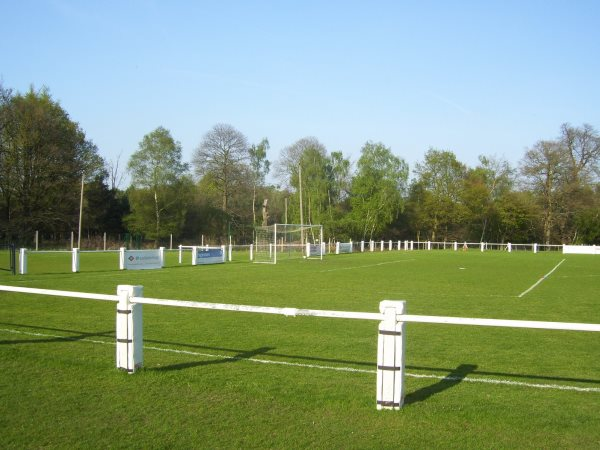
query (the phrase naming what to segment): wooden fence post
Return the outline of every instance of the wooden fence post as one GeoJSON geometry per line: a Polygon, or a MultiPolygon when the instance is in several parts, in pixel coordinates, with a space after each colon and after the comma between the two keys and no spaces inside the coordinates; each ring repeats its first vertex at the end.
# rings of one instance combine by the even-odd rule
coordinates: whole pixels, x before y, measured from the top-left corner
{"type": "Polygon", "coordinates": [[[143,297],[143,286],[119,285],[117,288],[117,293],[119,300],[117,304],[116,325],[116,364],[118,369],[122,369],[132,373],[143,365],[143,331],[142,304],[131,303],[131,297],[143,297]]]}
{"type": "Polygon", "coordinates": [[[379,325],[377,368],[377,409],[392,409],[397,410],[402,407],[404,399],[404,352],[405,342],[404,338],[405,324],[401,320],[401,316],[405,311],[405,301],[398,301],[385,300],[380,303],[380,311],[385,317],[379,325]]]}

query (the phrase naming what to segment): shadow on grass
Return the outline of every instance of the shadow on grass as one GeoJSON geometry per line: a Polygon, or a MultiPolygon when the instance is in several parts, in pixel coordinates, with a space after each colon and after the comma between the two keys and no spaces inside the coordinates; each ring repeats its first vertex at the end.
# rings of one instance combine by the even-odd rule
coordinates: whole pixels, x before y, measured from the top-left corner
{"type": "Polygon", "coordinates": [[[462,380],[470,374],[474,373],[477,368],[477,365],[469,364],[462,364],[453,370],[444,378],[429,386],[420,389],[405,396],[404,404],[411,404],[427,400],[430,397],[443,391],[451,388],[462,382],[462,380]]]}
{"type": "Polygon", "coordinates": [[[66,342],[92,338],[93,337],[114,337],[114,331],[109,331],[87,332],[55,328],[26,325],[11,323],[6,323],[0,322],[0,325],[7,325],[23,327],[47,331],[66,332],[75,334],[71,336],[58,336],[54,337],[42,336],[31,336],[27,339],[4,340],[0,340],[0,345],[28,344],[47,343],[66,342]]]}
{"type": "Polygon", "coordinates": [[[215,359],[182,363],[167,366],[145,369],[148,371],[164,371],[181,370],[201,366],[228,363],[238,362],[238,361],[250,359],[258,355],[263,355],[274,349],[273,347],[262,347],[257,349],[248,351],[244,351],[230,357],[226,357],[219,359],[215,359]]]}
{"type": "MultiPolygon", "coordinates": [[[[30,339],[0,341],[0,344],[32,343],[41,342],[60,342],[78,340],[94,336],[115,339],[115,334],[114,330],[102,332],[87,333],[83,331],[4,322],[0,322],[0,325],[15,326],[32,329],[70,333],[76,334],[71,337],[60,337],[48,339],[38,339],[34,337],[30,339]]],[[[554,382],[568,382],[587,383],[595,385],[600,384],[600,379],[595,379],[528,374],[478,370],[475,365],[470,373],[476,375],[498,376],[537,381],[543,380],[554,382]]],[[[376,363],[372,361],[361,361],[300,355],[294,355],[269,352],[275,348],[263,347],[268,349],[270,356],[310,363],[318,362],[332,364],[344,364],[368,368],[375,370],[376,363]]],[[[170,341],[156,340],[144,338],[144,343],[159,344],[182,348],[226,352],[236,354],[238,359],[244,359],[243,355],[249,354],[253,352],[247,350],[170,341]]],[[[447,377],[451,377],[458,368],[430,367],[426,366],[406,365],[404,369],[438,373],[450,373],[447,377]]]]}

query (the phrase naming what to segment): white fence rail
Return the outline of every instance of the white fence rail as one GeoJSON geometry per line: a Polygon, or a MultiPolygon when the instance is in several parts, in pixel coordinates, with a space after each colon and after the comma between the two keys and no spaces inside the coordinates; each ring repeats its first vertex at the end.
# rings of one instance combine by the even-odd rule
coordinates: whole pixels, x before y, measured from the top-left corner
{"type": "Polygon", "coordinates": [[[271,307],[151,298],[143,297],[143,286],[118,285],[116,295],[112,295],[0,285],[0,291],[96,300],[117,302],[116,335],[116,366],[131,373],[143,365],[143,339],[142,304],[268,314],[274,314],[294,317],[303,316],[343,319],[375,320],[380,322],[379,326],[377,364],[377,409],[399,409],[403,406],[404,394],[405,324],[409,322],[418,323],[523,328],[593,332],[600,332],[600,324],[493,319],[414,315],[406,314],[406,303],[402,301],[384,300],[379,304],[379,313],[271,307]]]}
{"type": "Polygon", "coordinates": [[[364,252],[403,250],[409,251],[416,250],[448,250],[459,251],[474,250],[483,252],[492,250],[509,252],[516,251],[530,251],[534,253],[545,251],[563,251],[563,245],[550,245],[533,243],[529,244],[500,243],[478,242],[454,241],[438,241],[386,240],[372,241],[358,241],[353,244],[357,251],[364,252]]]}

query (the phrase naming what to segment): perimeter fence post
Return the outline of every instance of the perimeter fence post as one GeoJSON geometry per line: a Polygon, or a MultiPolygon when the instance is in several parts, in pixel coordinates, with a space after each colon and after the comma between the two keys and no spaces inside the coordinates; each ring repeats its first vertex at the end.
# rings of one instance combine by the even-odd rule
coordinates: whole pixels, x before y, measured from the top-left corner
{"type": "Polygon", "coordinates": [[[20,248],[19,255],[19,274],[23,275],[27,273],[28,269],[27,258],[27,249],[25,248],[20,248]]]}
{"type": "Polygon", "coordinates": [[[80,249],[78,248],[73,248],[72,251],[72,272],[76,273],[79,272],[80,264],[80,249]]]}
{"type": "Polygon", "coordinates": [[[122,369],[132,373],[143,365],[143,329],[142,304],[131,303],[131,297],[143,297],[143,286],[122,285],[118,285],[117,289],[117,293],[119,300],[117,304],[116,325],[116,364],[118,369],[122,369]]]}
{"type": "Polygon", "coordinates": [[[377,410],[392,409],[397,410],[402,407],[404,399],[404,367],[405,341],[404,337],[405,323],[400,320],[405,311],[405,301],[397,301],[385,300],[380,303],[380,311],[384,316],[383,321],[379,323],[377,370],[377,410]]]}
{"type": "Polygon", "coordinates": [[[159,256],[160,266],[162,269],[165,265],[165,247],[159,247],[159,256]]]}

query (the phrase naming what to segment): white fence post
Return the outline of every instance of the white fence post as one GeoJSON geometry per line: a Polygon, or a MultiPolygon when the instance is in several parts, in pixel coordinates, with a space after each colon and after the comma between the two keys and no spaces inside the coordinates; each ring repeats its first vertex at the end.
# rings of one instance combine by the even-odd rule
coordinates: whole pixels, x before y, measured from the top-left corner
{"type": "Polygon", "coordinates": [[[75,273],[79,272],[80,264],[80,249],[78,248],[73,248],[72,251],[72,272],[76,272],[75,273]]]}
{"type": "Polygon", "coordinates": [[[338,242],[340,241],[336,242],[336,247],[335,254],[339,254],[340,252],[340,242],[338,242]]]}
{"type": "Polygon", "coordinates": [[[180,243],[179,248],[179,256],[178,260],[179,264],[182,264],[182,246],[180,243]]]}
{"type": "Polygon", "coordinates": [[[533,245],[533,252],[534,254],[538,252],[538,245],[539,244],[535,243],[533,245]]]}
{"type": "Polygon", "coordinates": [[[165,247],[159,247],[159,256],[160,266],[162,269],[165,265],[165,247]]]}
{"type": "Polygon", "coordinates": [[[458,245],[456,241],[454,241],[453,246],[453,250],[456,251],[457,251],[458,247],[458,245]]]}
{"type": "Polygon", "coordinates": [[[385,300],[380,303],[380,311],[385,317],[379,325],[377,368],[377,409],[393,409],[397,410],[402,407],[404,399],[404,352],[405,342],[404,338],[405,324],[401,321],[401,316],[405,311],[405,302],[385,300]]]}
{"type": "Polygon", "coordinates": [[[192,246],[192,264],[193,266],[197,265],[197,246],[192,246]]]}
{"type": "Polygon", "coordinates": [[[27,258],[27,249],[25,248],[20,248],[19,255],[19,274],[23,275],[27,273],[28,269],[27,258]]]}
{"type": "Polygon", "coordinates": [[[480,242],[480,251],[483,252],[484,252],[484,242],[480,242]]]}
{"type": "Polygon", "coordinates": [[[249,254],[250,258],[250,261],[253,261],[253,244],[250,244],[250,256],[249,254]]]}
{"type": "Polygon", "coordinates": [[[232,260],[232,245],[230,242],[228,249],[228,261],[231,262],[232,260]]]}
{"type": "Polygon", "coordinates": [[[427,249],[428,251],[431,250],[431,241],[427,241],[427,249]]]}
{"type": "Polygon", "coordinates": [[[360,249],[361,253],[364,252],[364,241],[361,241],[360,244],[360,249]]]}
{"type": "Polygon", "coordinates": [[[142,304],[131,303],[130,299],[133,297],[143,297],[143,286],[119,285],[117,288],[117,293],[119,300],[117,304],[116,327],[116,364],[118,369],[122,369],[132,373],[143,365],[143,331],[142,304]]]}
{"type": "Polygon", "coordinates": [[[507,249],[510,254],[512,251],[512,244],[509,242],[507,245],[507,249]]]}
{"type": "Polygon", "coordinates": [[[125,247],[121,247],[119,253],[119,268],[120,270],[124,270],[125,268],[125,247]]]}

